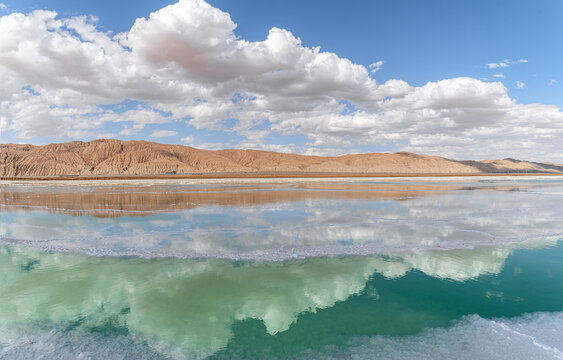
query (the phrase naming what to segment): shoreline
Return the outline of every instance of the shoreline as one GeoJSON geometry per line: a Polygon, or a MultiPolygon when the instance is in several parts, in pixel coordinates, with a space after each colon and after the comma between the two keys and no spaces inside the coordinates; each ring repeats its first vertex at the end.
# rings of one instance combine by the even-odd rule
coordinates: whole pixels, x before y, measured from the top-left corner
{"type": "Polygon", "coordinates": [[[216,173],[167,174],[157,175],[71,175],[47,176],[22,176],[10,177],[4,176],[0,177],[0,181],[77,181],[130,180],[159,180],[164,179],[168,180],[173,179],[181,180],[186,179],[263,179],[320,178],[409,178],[432,177],[518,177],[543,176],[547,177],[554,176],[563,176],[563,173],[545,173],[523,172],[499,173],[371,173],[321,172],[317,173],[301,172],[252,172],[240,173],[218,172],[216,173]]]}

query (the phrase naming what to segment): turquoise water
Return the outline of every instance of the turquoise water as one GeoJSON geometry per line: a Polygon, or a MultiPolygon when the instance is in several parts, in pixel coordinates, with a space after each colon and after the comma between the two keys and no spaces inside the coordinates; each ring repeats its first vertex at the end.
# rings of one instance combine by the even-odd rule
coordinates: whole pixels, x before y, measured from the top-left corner
{"type": "Polygon", "coordinates": [[[162,185],[155,187],[90,185],[73,187],[2,185],[0,233],[3,244],[0,253],[0,359],[74,358],[111,359],[131,358],[146,359],[248,359],[277,358],[282,359],[465,358],[563,359],[563,214],[562,210],[563,180],[463,181],[401,183],[345,182],[329,190],[323,183],[303,185],[213,185],[214,193],[203,195],[201,185],[162,185]],[[156,205],[125,194],[145,194],[148,188],[157,196],[173,193],[175,199],[156,205]],[[180,207],[180,201],[194,205],[180,207]]]}

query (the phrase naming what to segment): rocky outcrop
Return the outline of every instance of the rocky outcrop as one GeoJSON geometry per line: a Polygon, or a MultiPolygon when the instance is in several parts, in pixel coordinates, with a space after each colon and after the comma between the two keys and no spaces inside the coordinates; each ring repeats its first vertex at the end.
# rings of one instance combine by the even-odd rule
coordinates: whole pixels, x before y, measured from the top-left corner
{"type": "Polygon", "coordinates": [[[508,159],[497,161],[468,161],[462,162],[434,156],[428,156],[402,152],[393,154],[379,153],[348,155],[337,157],[320,157],[252,150],[224,150],[214,151],[198,149],[186,146],[162,144],[144,141],[134,141],[106,140],[102,139],[89,142],[78,141],[40,146],[13,144],[4,144],[0,146],[0,177],[32,177],[85,175],[90,176],[121,175],[146,175],[207,173],[300,172],[425,174],[467,174],[487,172],[563,172],[563,166],[553,164],[531,163],[508,159]]]}

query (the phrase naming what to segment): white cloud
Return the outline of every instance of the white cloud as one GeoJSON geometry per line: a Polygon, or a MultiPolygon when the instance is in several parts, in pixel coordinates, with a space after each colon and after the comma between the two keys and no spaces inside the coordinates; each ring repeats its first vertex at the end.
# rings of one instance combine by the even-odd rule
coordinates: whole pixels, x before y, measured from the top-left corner
{"type": "Polygon", "coordinates": [[[518,89],[521,89],[525,87],[525,83],[524,83],[520,81],[516,81],[516,85],[518,89]]]}
{"type": "Polygon", "coordinates": [[[512,60],[506,59],[504,60],[499,62],[486,64],[486,66],[490,69],[505,68],[511,65],[515,64],[524,63],[528,63],[528,60],[526,59],[512,60]]]}
{"type": "MultiPolygon", "coordinates": [[[[19,138],[31,140],[43,136],[80,139],[108,131],[99,129],[109,123],[122,123],[121,135],[137,133],[148,124],[186,123],[198,129],[226,131],[244,138],[238,145],[251,148],[280,149],[312,153],[350,152],[363,146],[398,144],[399,149],[460,158],[481,158],[517,157],[557,161],[551,154],[560,154],[558,142],[563,134],[563,115],[556,106],[537,104],[523,105],[510,98],[504,84],[468,78],[445,79],[416,87],[396,78],[379,84],[369,76],[384,63],[379,60],[366,68],[336,54],[303,46],[300,39],[287,30],[272,27],[264,41],[246,41],[235,34],[236,25],[227,14],[200,0],[182,0],[151,14],[149,18],[137,19],[130,31],[113,36],[99,29],[94,17],[59,18],[55,12],[37,11],[26,14],[11,14],[0,18],[0,34],[11,34],[0,38],[0,126],[19,138]],[[264,144],[266,137],[279,135],[304,135],[308,140],[305,146],[264,144]],[[136,101],[144,105],[124,111],[103,105],[121,104],[126,100],[136,101]]],[[[226,144],[187,137],[181,141],[196,146],[215,148],[226,144]]],[[[504,60],[489,67],[498,69],[521,61],[504,60]]]]}
{"type": "Polygon", "coordinates": [[[8,8],[4,3],[0,3],[0,10],[5,11],[9,10],[8,9],[8,8]]]}
{"type": "Polygon", "coordinates": [[[384,62],[385,61],[381,60],[370,64],[368,67],[370,70],[370,74],[373,74],[382,69],[382,67],[384,62]]]}
{"type": "MultiPolygon", "coordinates": [[[[214,150],[226,149],[233,148],[231,144],[223,142],[218,142],[202,141],[200,136],[189,135],[181,139],[181,142],[189,146],[201,149],[214,150]]],[[[241,148],[244,146],[240,146],[237,148],[241,148]]]]}
{"type": "Polygon", "coordinates": [[[552,79],[548,82],[548,86],[552,86],[558,83],[558,81],[554,79],[552,79]]]}
{"type": "Polygon", "coordinates": [[[100,133],[95,135],[95,138],[100,139],[117,139],[117,135],[113,133],[100,133]]]}
{"type": "Polygon", "coordinates": [[[189,145],[193,144],[195,140],[195,138],[192,134],[192,136],[188,136],[181,139],[181,143],[182,142],[189,145]]]}
{"type": "Polygon", "coordinates": [[[127,136],[136,134],[141,130],[133,128],[126,125],[125,125],[123,129],[119,132],[119,135],[127,136]]]}
{"type": "Polygon", "coordinates": [[[502,74],[493,74],[492,76],[496,78],[503,78],[506,76],[502,74]]]}
{"type": "Polygon", "coordinates": [[[501,62],[497,63],[490,63],[486,64],[487,67],[491,69],[500,68],[504,68],[509,66],[508,63],[504,62],[501,62]]]}
{"type": "Polygon", "coordinates": [[[157,138],[169,137],[178,136],[178,132],[171,130],[154,130],[150,135],[150,137],[157,138]]]}

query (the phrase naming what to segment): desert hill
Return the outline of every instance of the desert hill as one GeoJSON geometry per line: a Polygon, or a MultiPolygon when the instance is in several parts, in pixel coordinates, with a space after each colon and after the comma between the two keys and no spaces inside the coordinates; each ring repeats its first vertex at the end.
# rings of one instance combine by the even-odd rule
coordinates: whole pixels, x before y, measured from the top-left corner
{"type": "Polygon", "coordinates": [[[405,152],[393,153],[376,153],[349,155],[334,157],[309,156],[254,150],[205,150],[179,145],[169,145],[143,141],[100,140],[88,142],[77,141],[39,146],[23,144],[0,144],[0,177],[39,177],[72,175],[95,176],[118,175],[145,175],[211,173],[257,173],[261,172],[324,173],[383,173],[406,174],[463,174],[524,172],[537,173],[563,173],[563,165],[520,161],[511,159],[484,161],[458,161],[435,156],[419,155],[405,152]]]}

